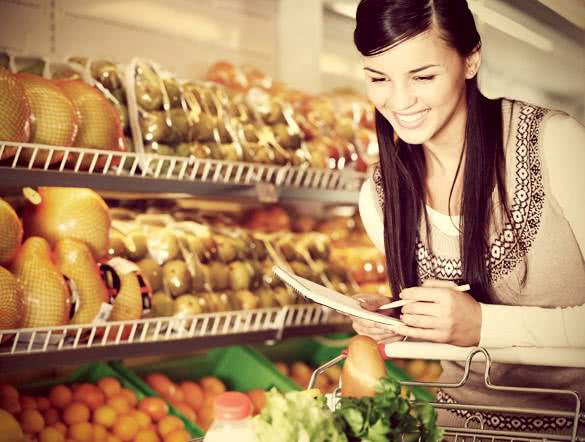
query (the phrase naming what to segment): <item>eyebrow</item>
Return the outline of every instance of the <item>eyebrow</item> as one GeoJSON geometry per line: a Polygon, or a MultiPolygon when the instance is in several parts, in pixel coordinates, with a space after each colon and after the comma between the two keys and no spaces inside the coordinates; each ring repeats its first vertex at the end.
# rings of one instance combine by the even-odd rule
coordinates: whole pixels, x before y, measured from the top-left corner
{"type": "MultiPolygon", "coordinates": [[[[430,64],[421,67],[410,70],[409,73],[416,73],[422,71],[431,67],[438,67],[439,65],[430,64]]],[[[370,71],[377,74],[385,76],[388,76],[383,72],[367,67],[365,67],[364,70],[370,71]]]]}

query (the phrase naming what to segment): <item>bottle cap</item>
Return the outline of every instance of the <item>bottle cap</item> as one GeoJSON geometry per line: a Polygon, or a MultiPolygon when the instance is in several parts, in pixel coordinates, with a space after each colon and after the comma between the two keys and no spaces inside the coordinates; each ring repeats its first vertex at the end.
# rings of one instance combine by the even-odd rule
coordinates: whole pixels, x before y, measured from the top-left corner
{"type": "Polygon", "coordinates": [[[214,402],[214,416],[219,419],[226,420],[237,420],[245,418],[252,414],[252,404],[250,399],[246,394],[235,391],[225,392],[217,396],[214,402]]]}

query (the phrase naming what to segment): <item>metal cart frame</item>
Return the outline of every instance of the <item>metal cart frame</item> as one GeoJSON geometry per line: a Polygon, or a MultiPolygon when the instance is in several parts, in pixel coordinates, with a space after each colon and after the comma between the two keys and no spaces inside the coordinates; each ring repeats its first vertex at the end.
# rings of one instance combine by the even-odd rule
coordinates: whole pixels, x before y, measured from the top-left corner
{"type": "MultiPolygon", "coordinates": [[[[559,366],[568,367],[585,367],[585,349],[520,348],[488,349],[480,347],[466,348],[448,345],[412,342],[400,342],[380,346],[384,358],[425,359],[432,359],[458,361],[465,361],[465,369],[463,377],[458,383],[452,383],[401,381],[402,386],[436,387],[446,389],[460,388],[465,385],[468,379],[473,359],[478,357],[486,361],[484,379],[486,387],[491,390],[540,394],[555,394],[568,396],[574,400],[574,409],[570,411],[479,405],[455,404],[433,402],[429,403],[438,409],[474,411],[478,413],[468,418],[463,428],[442,426],[445,438],[458,442],[469,441],[514,442],[559,442],[564,441],[585,442],[585,437],[577,437],[580,419],[585,418],[581,405],[581,399],[577,393],[569,390],[504,386],[494,385],[490,379],[490,371],[493,362],[511,363],[527,365],[559,366]],[[506,414],[558,417],[562,417],[572,420],[571,434],[542,434],[530,432],[504,431],[487,428],[480,412],[488,411],[506,414]],[[471,423],[479,424],[479,428],[472,428],[471,423]],[[543,360],[543,354],[548,354],[547,360],[543,360]]],[[[343,354],[315,369],[308,387],[313,388],[318,375],[345,359],[347,355],[343,354]]],[[[333,407],[340,396],[340,387],[334,394],[333,407]]]]}

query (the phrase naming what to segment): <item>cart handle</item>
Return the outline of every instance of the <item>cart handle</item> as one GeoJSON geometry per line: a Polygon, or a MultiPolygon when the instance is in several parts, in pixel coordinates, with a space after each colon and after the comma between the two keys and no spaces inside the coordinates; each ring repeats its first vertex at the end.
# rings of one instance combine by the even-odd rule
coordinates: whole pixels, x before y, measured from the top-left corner
{"type": "MultiPolygon", "coordinates": [[[[485,348],[489,353],[492,362],[526,365],[585,368],[585,348],[524,347],[506,347],[502,348],[485,348]]],[[[381,355],[386,359],[402,358],[407,359],[424,359],[458,361],[466,361],[470,353],[474,350],[483,347],[462,347],[446,344],[423,342],[402,341],[388,344],[379,345],[381,355]]],[[[476,356],[478,361],[485,361],[487,356],[482,352],[478,352],[476,356]]]]}

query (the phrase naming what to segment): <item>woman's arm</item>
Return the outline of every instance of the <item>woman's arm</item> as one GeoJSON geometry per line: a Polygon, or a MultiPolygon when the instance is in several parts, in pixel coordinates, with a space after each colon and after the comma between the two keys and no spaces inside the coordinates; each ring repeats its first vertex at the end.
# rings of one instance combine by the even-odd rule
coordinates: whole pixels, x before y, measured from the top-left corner
{"type": "MultiPolygon", "coordinates": [[[[482,321],[480,345],[488,347],[517,346],[585,347],[585,305],[561,308],[518,307],[514,306],[489,305],[482,304],[482,321]]],[[[548,120],[544,128],[541,148],[548,177],[551,196],[556,200],[572,229],[582,254],[585,250],[585,199],[583,191],[585,187],[585,128],[571,117],[564,115],[555,115],[548,120]]]]}

